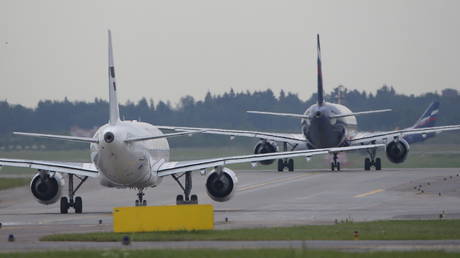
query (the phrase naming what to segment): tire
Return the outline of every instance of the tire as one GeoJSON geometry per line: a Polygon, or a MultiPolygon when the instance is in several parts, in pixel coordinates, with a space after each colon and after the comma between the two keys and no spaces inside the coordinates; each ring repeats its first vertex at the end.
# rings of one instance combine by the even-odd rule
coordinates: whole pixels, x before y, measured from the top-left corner
{"type": "Polygon", "coordinates": [[[284,168],[284,160],[280,159],[278,159],[278,172],[283,172],[284,168]]]}
{"type": "Polygon", "coordinates": [[[369,158],[366,158],[364,163],[364,167],[365,171],[369,171],[371,166],[371,162],[369,158]]]}
{"type": "Polygon", "coordinates": [[[198,198],[196,194],[192,194],[194,195],[191,195],[191,204],[198,204],[198,198]]]}
{"type": "Polygon", "coordinates": [[[381,159],[380,158],[376,158],[375,165],[376,170],[379,171],[381,170],[381,159]]]}
{"type": "Polygon", "coordinates": [[[291,172],[295,171],[294,170],[294,161],[293,159],[289,159],[288,162],[288,170],[291,172]]]}
{"type": "Polygon", "coordinates": [[[82,198],[79,196],[78,195],[75,199],[74,210],[75,208],[75,213],[80,214],[82,213],[82,198]]]}
{"type": "Polygon", "coordinates": [[[69,207],[69,203],[67,197],[61,197],[60,202],[60,213],[63,214],[67,214],[68,212],[69,207]]]}
{"type": "Polygon", "coordinates": [[[184,196],[182,195],[177,195],[176,198],[176,205],[179,205],[184,203],[184,196]]]}

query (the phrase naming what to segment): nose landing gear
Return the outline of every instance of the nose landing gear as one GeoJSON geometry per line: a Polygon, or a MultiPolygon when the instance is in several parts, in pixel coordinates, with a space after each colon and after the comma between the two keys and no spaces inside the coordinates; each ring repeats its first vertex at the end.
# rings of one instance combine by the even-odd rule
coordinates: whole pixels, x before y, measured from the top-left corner
{"type": "Polygon", "coordinates": [[[342,170],[341,169],[340,162],[338,160],[338,153],[333,153],[333,161],[331,163],[331,171],[335,171],[335,169],[338,171],[342,170]]]}
{"type": "Polygon", "coordinates": [[[147,206],[147,201],[143,198],[145,194],[143,191],[144,190],[143,188],[139,188],[137,194],[138,198],[139,199],[135,200],[135,206],[147,206]]]}
{"type": "MultiPolygon", "coordinates": [[[[289,159],[285,158],[283,159],[278,159],[278,163],[277,170],[279,172],[283,172],[284,170],[284,168],[288,168],[288,171],[293,172],[294,170],[294,161],[293,159],[289,159]]],[[[284,152],[288,151],[288,147],[286,142],[284,142],[283,145],[283,150],[284,152]]],[[[291,151],[294,151],[297,146],[297,144],[292,147],[291,151]]]]}

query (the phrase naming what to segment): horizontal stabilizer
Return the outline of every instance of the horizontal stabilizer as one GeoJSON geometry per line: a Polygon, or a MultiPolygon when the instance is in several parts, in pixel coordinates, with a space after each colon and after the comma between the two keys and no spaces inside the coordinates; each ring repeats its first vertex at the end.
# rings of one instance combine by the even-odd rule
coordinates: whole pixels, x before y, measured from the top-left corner
{"type": "Polygon", "coordinates": [[[342,114],[330,116],[330,118],[340,118],[344,117],[353,116],[369,114],[380,113],[392,111],[392,109],[383,109],[381,110],[373,110],[369,111],[355,112],[346,114],[342,114]]]}
{"type": "Polygon", "coordinates": [[[168,138],[186,135],[190,135],[204,132],[204,130],[199,130],[201,131],[185,132],[173,133],[160,135],[143,137],[127,139],[127,140],[124,141],[128,143],[130,142],[133,142],[142,141],[159,139],[164,138],[168,138]]]}
{"type": "Polygon", "coordinates": [[[294,118],[298,118],[302,119],[302,118],[306,119],[310,118],[306,115],[301,114],[287,113],[281,113],[271,112],[253,111],[247,111],[247,113],[256,114],[270,115],[279,116],[289,117],[294,118]]]}
{"type": "Polygon", "coordinates": [[[63,140],[79,142],[94,143],[98,143],[98,140],[94,138],[84,137],[71,136],[59,135],[45,134],[33,133],[17,132],[13,132],[14,135],[28,136],[41,138],[45,138],[59,140],[63,140]]]}

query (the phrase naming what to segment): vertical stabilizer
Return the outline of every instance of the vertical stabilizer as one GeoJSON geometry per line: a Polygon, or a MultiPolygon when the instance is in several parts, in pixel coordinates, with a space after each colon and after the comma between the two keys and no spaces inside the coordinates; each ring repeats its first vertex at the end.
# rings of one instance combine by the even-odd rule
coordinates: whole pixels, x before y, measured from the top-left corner
{"type": "Polygon", "coordinates": [[[108,32],[108,66],[109,88],[109,105],[110,111],[109,109],[110,117],[109,122],[110,124],[114,124],[120,121],[119,114],[119,108],[117,98],[115,72],[113,56],[112,43],[111,31],[109,29],[108,32]]]}
{"type": "Polygon", "coordinates": [[[422,128],[431,127],[435,126],[437,119],[439,111],[439,107],[440,105],[439,101],[434,101],[425,111],[417,121],[412,127],[413,128],[422,128]]]}
{"type": "Polygon", "coordinates": [[[317,97],[318,105],[322,105],[324,101],[323,92],[323,82],[321,64],[321,57],[320,42],[320,38],[318,33],[317,36],[317,80],[317,97]]]}

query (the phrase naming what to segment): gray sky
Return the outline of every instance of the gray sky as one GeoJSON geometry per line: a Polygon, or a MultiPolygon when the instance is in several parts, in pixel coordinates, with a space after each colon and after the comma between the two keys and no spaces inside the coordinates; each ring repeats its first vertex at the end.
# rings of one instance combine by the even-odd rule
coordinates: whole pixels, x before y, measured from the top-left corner
{"type": "Polygon", "coordinates": [[[222,93],[232,88],[236,91],[273,89],[277,95],[281,89],[297,93],[304,100],[316,90],[316,32],[321,34],[324,80],[326,92],[340,84],[361,90],[374,91],[385,83],[394,86],[398,92],[415,94],[447,88],[460,89],[458,78],[460,71],[460,1],[385,0],[381,1],[303,1],[235,0],[229,1],[205,0],[123,1],[94,1],[0,0],[0,99],[28,106],[35,106],[40,99],[92,100],[96,97],[107,99],[107,28],[112,29],[120,101],[137,101],[143,97],[177,102],[180,97],[187,94],[201,100],[207,91],[222,93]]]}

